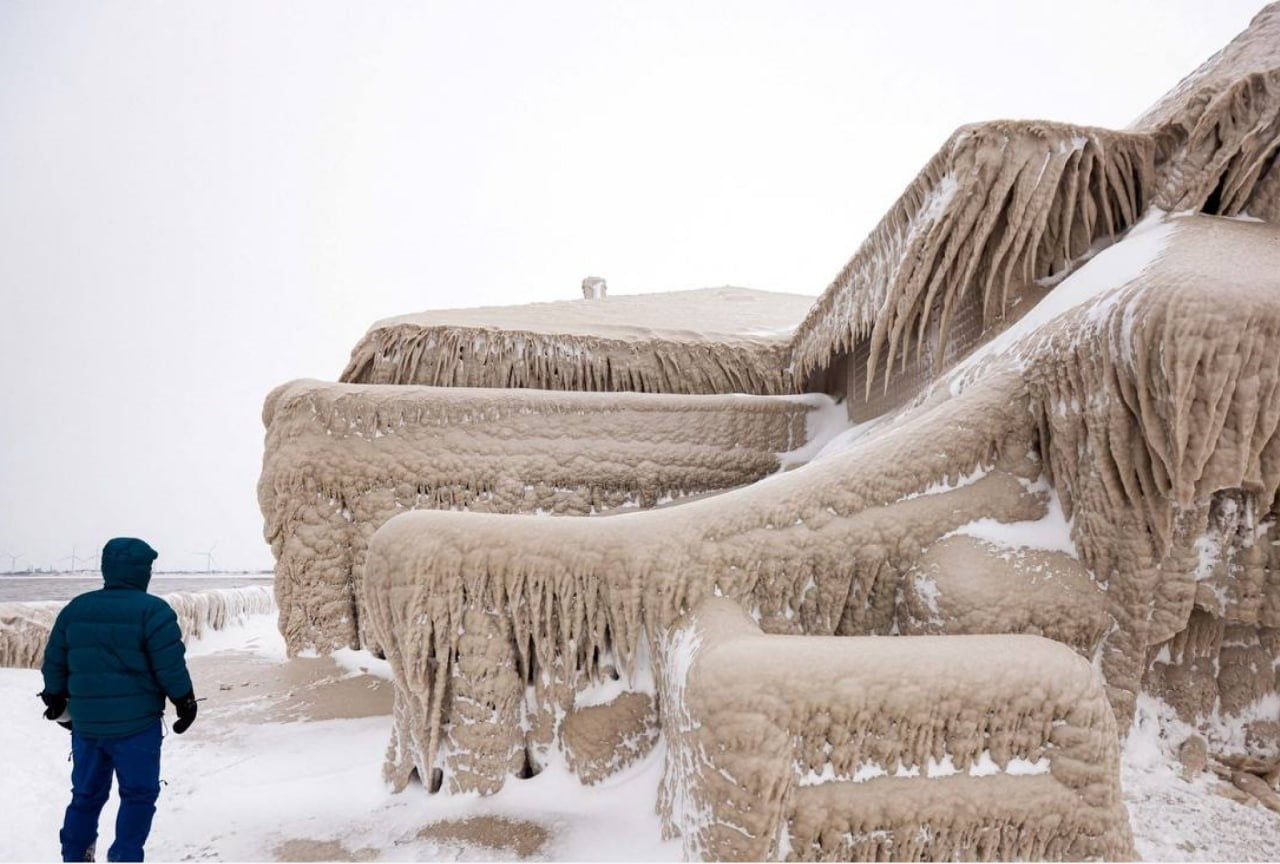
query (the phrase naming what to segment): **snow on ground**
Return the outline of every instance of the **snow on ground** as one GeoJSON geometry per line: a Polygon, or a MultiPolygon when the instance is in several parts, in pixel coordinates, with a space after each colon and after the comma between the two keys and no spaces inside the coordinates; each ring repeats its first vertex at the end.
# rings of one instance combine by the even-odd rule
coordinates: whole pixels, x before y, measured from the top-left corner
{"type": "MultiPolygon", "coordinates": [[[[363,652],[343,652],[339,658],[286,658],[273,615],[262,615],[193,643],[188,654],[198,696],[204,697],[196,724],[184,736],[167,735],[162,756],[163,786],[147,856],[152,860],[510,860],[520,856],[559,860],[672,860],[679,857],[679,843],[662,843],[653,804],[661,771],[661,751],[604,784],[585,788],[561,765],[553,765],[532,780],[514,781],[494,797],[427,795],[418,785],[394,796],[382,782],[381,769],[390,731],[391,692],[384,663],[363,652]]],[[[0,669],[0,751],[8,757],[0,779],[0,861],[58,860],[57,834],[69,795],[69,736],[63,729],[41,718],[40,675],[32,670],[0,669]]],[[[114,794],[102,816],[100,847],[109,846],[116,807],[114,794]]]]}
{"type": "MultiPolygon", "coordinates": [[[[534,779],[511,781],[496,797],[428,795],[417,785],[396,796],[381,781],[381,766],[389,735],[391,691],[385,664],[363,652],[287,660],[273,617],[265,614],[191,644],[190,663],[202,701],[199,719],[187,734],[165,739],[162,775],[165,781],[148,853],[151,860],[405,860],[678,860],[681,844],[662,841],[653,807],[662,769],[662,748],[638,765],[598,786],[582,787],[563,765],[551,765],[534,779]]],[[[1273,860],[1280,847],[1280,817],[1259,807],[1244,807],[1212,792],[1217,779],[1207,773],[1188,783],[1180,778],[1172,752],[1184,733],[1149,700],[1144,700],[1124,751],[1124,788],[1139,851],[1148,860],[1273,860]]],[[[0,669],[0,751],[8,756],[0,780],[0,808],[6,828],[0,831],[0,861],[57,860],[57,830],[69,795],[68,733],[41,718],[40,676],[32,670],[0,669]]],[[[114,795],[103,814],[101,846],[109,845],[116,806],[114,795]]]]}
{"type": "Polygon", "coordinates": [[[1124,745],[1122,761],[1122,785],[1139,856],[1148,861],[1275,861],[1280,854],[1280,816],[1258,805],[1244,806],[1213,791],[1222,782],[1211,772],[1203,772],[1188,781],[1181,778],[1175,754],[1177,745],[1195,730],[1178,721],[1171,708],[1145,695],[1138,697],[1136,718],[1124,745]]]}

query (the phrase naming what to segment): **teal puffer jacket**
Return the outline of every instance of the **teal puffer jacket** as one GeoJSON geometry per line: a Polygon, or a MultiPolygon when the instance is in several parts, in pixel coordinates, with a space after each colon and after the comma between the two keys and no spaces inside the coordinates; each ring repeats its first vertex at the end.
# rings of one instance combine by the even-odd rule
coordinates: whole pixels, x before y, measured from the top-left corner
{"type": "Polygon", "coordinates": [[[104,547],[102,558],[103,589],[76,596],[57,616],[46,647],[42,669],[46,693],[67,695],[74,731],[86,737],[118,737],[140,732],[163,715],[165,697],[176,701],[194,691],[185,663],[185,649],[176,615],[166,602],[146,592],[151,576],[151,563],[158,555],[145,542],[132,538],[115,538],[104,547]]]}

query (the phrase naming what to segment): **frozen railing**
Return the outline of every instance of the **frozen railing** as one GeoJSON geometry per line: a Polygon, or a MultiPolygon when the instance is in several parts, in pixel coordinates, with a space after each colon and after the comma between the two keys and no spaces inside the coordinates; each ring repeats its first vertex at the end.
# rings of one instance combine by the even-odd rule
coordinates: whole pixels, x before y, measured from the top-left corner
{"type": "Polygon", "coordinates": [[[767,636],[743,609],[725,598],[710,598],[666,633],[657,658],[666,753],[659,807],[668,836],[682,836],[687,860],[1125,860],[1135,854],[1120,787],[1117,733],[1101,677],[1087,661],[1060,643],[1031,635],[874,638],[767,636]]]}
{"type": "MultiPolygon", "coordinates": [[[[185,640],[200,638],[205,632],[221,630],[240,622],[247,616],[273,613],[276,607],[272,590],[269,586],[248,586],[242,587],[167,594],[161,597],[175,610],[185,640]]],[[[56,616],[66,604],[60,601],[0,602],[0,667],[38,668],[43,658],[43,651],[56,616]]]]}

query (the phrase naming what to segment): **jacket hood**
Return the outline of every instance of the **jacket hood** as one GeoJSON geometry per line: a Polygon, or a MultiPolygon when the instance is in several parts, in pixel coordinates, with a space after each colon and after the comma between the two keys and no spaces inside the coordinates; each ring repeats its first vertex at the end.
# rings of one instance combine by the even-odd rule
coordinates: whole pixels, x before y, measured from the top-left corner
{"type": "Polygon", "coordinates": [[[101,570],[106,588],[132,588],[145,591],[150,581],[152,562],[158,557],[158,553],[142,540],[134,538],[113,538],[104,546],[101,561],[101,570]]]}

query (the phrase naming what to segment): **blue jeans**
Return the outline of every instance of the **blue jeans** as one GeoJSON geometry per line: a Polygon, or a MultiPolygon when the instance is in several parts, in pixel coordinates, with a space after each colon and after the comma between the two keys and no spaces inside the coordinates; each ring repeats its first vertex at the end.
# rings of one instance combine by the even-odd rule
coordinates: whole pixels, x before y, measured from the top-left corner
{"type": "Polygon", "coordinates": [[[116,823],[115,841],[107,852],[107,861],[142,862],[144,845],[150,830],[158,796],[162,729],[161,722],[158,718],[153,725],[135,734],[117,738],[89,738],[72,732],[72,800],[67,809],[60,837],[63,862],[82,862],[97,840],[99,815],[109,796],[113,774],[117,777],[120,802],[116,823]]]}

